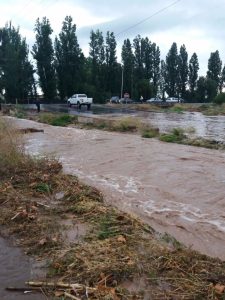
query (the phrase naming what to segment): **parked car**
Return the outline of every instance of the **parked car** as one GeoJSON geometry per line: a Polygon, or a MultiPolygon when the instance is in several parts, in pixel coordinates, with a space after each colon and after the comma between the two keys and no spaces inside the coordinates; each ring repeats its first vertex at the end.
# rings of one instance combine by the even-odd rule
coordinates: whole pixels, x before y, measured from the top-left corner
{"type": "Polygon", "coordinates": [[[154,103],[152,104],[157,103],[161,103],[163,100],[158,97],[154,98],[151,98],[145,101],[148,103],[154,103]]]}
{"type": "Polygon", "coordinates": [[[171,103],[183,103],[184,101],[184,99],[180,98],[172,97],[168,97],[166,100],[166,102],[171,103]]]}
{"type": "Polygon", "coordinates": [[[110,103],[119,103],[119,97],[117,96],[112,96],[110,99],[110,103]]]}

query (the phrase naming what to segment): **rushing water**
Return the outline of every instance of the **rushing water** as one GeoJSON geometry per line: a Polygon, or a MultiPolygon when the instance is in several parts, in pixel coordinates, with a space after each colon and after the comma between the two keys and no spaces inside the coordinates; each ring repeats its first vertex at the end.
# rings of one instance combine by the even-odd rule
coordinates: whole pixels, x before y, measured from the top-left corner
{"type": "Polygon", "coordinates": [[[225,159],[225,152],[221,151],[168,143],[164,143],[154,139],[143,139],[139,135],[125,134],[94,130],[83,130],[75,128],[65,128],[46,125],[27,120],[9,119],[21,127],[36,127],[45,131],[26,135],[26,150],[33,154],[44,155],[49,154],[60,159],[63,165],[65,172],[76,175],[87,183],[99,188],[105,196],[106,201],[117,206],[122,210],[134,213],[143,219],[157,230],[171,234],[186,245],[209,255],[225,259],[224,245],[225,241],[225,216],[224,212],[225,202],[224,198],[225,192],[225,175],[224,171],[225,159]]]}
{"type": "Polygon", "coordinates": [[[7,291],[5,287],[16,287],[18,288],[25,287],[25,282],[31,279],[36,278],[36,274],[37,270],[35,267],[35,263],[30,260],[26,255],[22,253],[21,249],[12,245],[12,243],[0,237],[0,300],[15,300],[13,299],[21,300],[27,299],[28,300],[38,300],[45,299],[40,293],[36,294],[32,293],[31,295],[30,293],[24,294],[23,292],[7,291]]]}
{"type": "MultiPolygon", "coordinates": [[[[154,126],[159,128],[161,132],[167,132],[174,128],[180,127],[185,129],[189,129],[191,128],[195,130],[194,136],[202,137],[219,141],[225,142],[225,116],[206,116],[199,112],[170,113],[166,112],[156,112],[136,111],[128,109],[125,106],[123,109],[119,108],[113,108],[101,105],[93,105],[92,109],[88,112],[85,106],[80,111],[75,107],[69,108],[64,104],[60,105],[58,104],[52,105],[42,105],[42,109],[50,111],[55,111],[66,112],[75,115],[82,115],[86,116],[99,115],[107,117],[114,117],[124,115],[134,116],[139,118],[143,121],[151,124],[154,126]]],[[[36,107],[34,106],[28,106],[31,107],[36,107]]]]}

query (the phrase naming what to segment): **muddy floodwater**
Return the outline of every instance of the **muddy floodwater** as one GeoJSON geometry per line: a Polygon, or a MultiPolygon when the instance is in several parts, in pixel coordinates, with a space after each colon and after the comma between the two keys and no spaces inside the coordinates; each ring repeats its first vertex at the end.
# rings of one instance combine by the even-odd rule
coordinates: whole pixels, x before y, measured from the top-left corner
{"type": "MultiPolygon", "coordinates": [[[[21,249],[17,248],[18,247],[13,246],[12,242],[7,241],[0,237],[0,292],[1,300],[16,300],[14,299],[21,300],[41,300],[46,298],[39,293],[35,294],[11,291],[6,291],[5,288],[8,287],[15,287],[20,288],[25,287],[25,282],[31,279],[36,278],[38,272],[40,276],[40,269],[35,267],[35,262],[30,260],[26,255],[22,253],[21,249]]],[[[29,291],[29,287],[27,290],[29,291]]]]}
{"type": "Polygon", "coordinates": [[[118,207],[123,210],[137,215],[160,232],[168,232],[186,245],[208,255],[225,259],[224,245],[225,241],[225,152],[175,144],[164,143],[154,139],[144,139],[137,135],[116,133],[94,130],[84,130],[73,128],[54,127],[25,120],[11,120],[21,127],[33,127],[44,129],[44,133],[33,133],[26,135],[26,148],[30,153],[42,155],[49,154],[60,159],[66,173],[77,175],[85,182],[98,188],[104,193],[106,201],[118,207]]]}

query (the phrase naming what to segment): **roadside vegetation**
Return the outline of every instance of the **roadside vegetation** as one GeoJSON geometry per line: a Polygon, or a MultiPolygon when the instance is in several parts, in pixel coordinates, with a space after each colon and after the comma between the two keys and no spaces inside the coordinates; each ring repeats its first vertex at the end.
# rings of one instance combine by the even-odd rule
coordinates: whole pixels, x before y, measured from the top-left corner
{"type": "MultiPolygon", "coordinates": [[[[209,140],[204,138],[196,137],[190,137],[195,132],[195,128],[189,128],[185,129],[179,128],[175,128],[169,133],[160,133],[159,128],[154,127],[150,124],[146,124],[140,121],[140,119],[133,117],[125,117],[118,119],[94,119],[90,118],[90,123],[85,119],[84,123],[81,118],[80,121],[77,116],[72,116],[67,114],[57,113],[52,113],[42,112],[38,114],[34,112],[26,111],[16,108],[6,112],[6,113],[16,117],[21,117],[21,114],[25,118],[55,126],[71,126],[84,129],[95,129],[119,132],[124,133],[129,133],[138,134],[145,138],[156,138],[164,142],[177,143],[181,144],[207,148],[212,149],[218,149],[225,150],[225,143],[214,140],[209,140]]],[[[175,105],[172,109],[174,111],[182,113],[182,111],[180,105],[175,105]]],[[[208,113],[211,107],[202,105],[201,109],[205,109],[208,113]]],[[[225,111],[225,104],[224,109],[225,111]]]]}
{"type": "Polygon", "coordinates": [[[54,159],[31,157],[25,153],[22,141],[22,134],[0,119],[0,152],[1,156],[0,181],[0,233],[6,237],[12,235],[27,254],[38,257],[40,261],[48,258],[46,278],[41,281],[28,282],[35,290],[44,291],[49,299],[83,299],[88,293],[88,299],[153,299],[199,299],[222,300],[225,296],[225,263],[217,259],[213,259],[186,248],[168,234],[162,235],[157,233],[150,227],[134,217],[105,204],[101,192],[79,181],[76,177],[63,174],[61,164],[54,159]],[[83,234],[77,234],[73,240],[67,239],[67,232],[73,228],[75,232],[79,226],[84,226],[83,234]]]}

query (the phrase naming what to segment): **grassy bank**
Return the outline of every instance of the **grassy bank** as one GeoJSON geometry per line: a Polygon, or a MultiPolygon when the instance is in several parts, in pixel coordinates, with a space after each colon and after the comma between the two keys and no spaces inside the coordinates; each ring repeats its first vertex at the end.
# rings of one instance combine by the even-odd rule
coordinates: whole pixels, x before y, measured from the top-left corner
{"type": "Polygon", "coordinates": [[[88,291],[88,299],[205,299],[225,299],[225,263],[217,259],[213,259],[186,248],[169,235],[159,235],[152,228],[133,217],[105,204],[101,192],[81,182],[75,177],[63,174],[60,163],[54,160],[33,158],[25,154],[21,134],[0,119],[0,152],[1,156],[0,181],[0,229],[6,236],[13,234],[16,238],[19,245],[24,248],[27,254],[38,256],[40,259],[49,258],[47,282],[54,284],[48,287],[45,282],[41,284],[50,299],[69,299],[68,294],[80,299],[85,299],[88,291]],[[86,228],[72,240],[67,238],[67,232],[72,230],[76,233],[77,228],[86,228]],[[64,287],[55,285],[56,279],[67,284],[77,284],[76,293],[72,286],[64,287]]]}
{"type": "Polygon", "coordinates": [[[142,104],[127,104],[129,105],[121,104],[108,104],[110,107],[121,108],[127,107],[129,109],[144,111],[166,112],[174,112],[181,113],[186,111],[193,112],[200,112],[206,115],[212,115],[210,116],[217,115],[225,115],[225,104],[219,105],[218,105],[211,103],[204,103],[200,104],[190,103],[184,103],[180,104],[180,103],[175,104],[170,107],[165,107],[148,103],[144,103],[142,104]]]}
{"type": "MultiPolygon", "coordinates": [[[[225,144],[214,140],[210,140],[202,138],[189,138],[190,130],[194,133],[194,128],[191,128],[184,130],[181,128],[175,128],[169,133],[160,133],[158,128],[153,127],[149,124],[146,124],[140,121],[140,119],[133,117],[123,117],[119,119],[115,120],[111,119],[102,119],[88,118],[90,119],[89,123],[86,119],[84,122],[79,121],[77,116],[71,116],[67,114],[58,113],[54,113],[41,112],[40,114],[32,113],[28,111],[24,111],[20,109],[15,109],[11,111],[10,115],[17,117],[21,117],[33,120],[39,122],[55,126],[66,126],[71,125],[78,128],[87,129],[95,129],[111,131],[131,133],[139,134],[144,138],[156,138],[164,142],[177,143],[181,144],[207,148],[212,149],[216,149],[225,150],[225,144]]],[[[180,104],[172,107],[170,110],[177,113],[182,113],[182,110],[180,104]]]]}

